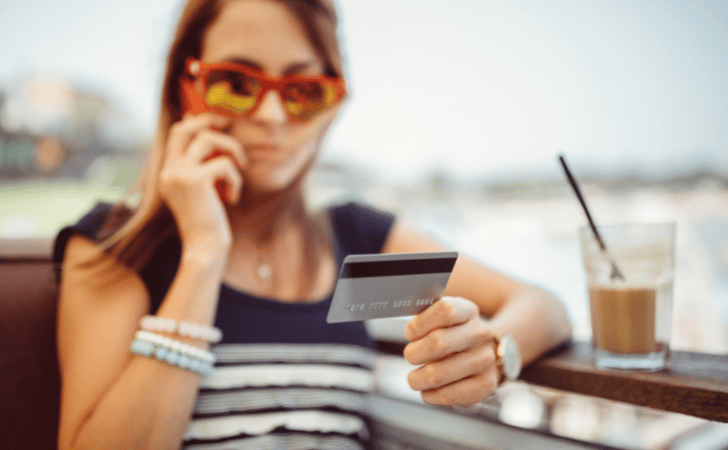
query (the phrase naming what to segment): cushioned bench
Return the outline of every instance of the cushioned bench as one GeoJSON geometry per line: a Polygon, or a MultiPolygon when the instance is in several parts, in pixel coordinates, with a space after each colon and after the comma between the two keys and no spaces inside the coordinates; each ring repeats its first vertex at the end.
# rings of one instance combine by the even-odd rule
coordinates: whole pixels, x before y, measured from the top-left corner
{"type": "Polygon", "coordinates": [[[57,294],[54,265],[51,260],[52,239],[20,239],[6,240],[0,239],[0,449],[56,449],[60,385],[55,343],[57,294]]]}

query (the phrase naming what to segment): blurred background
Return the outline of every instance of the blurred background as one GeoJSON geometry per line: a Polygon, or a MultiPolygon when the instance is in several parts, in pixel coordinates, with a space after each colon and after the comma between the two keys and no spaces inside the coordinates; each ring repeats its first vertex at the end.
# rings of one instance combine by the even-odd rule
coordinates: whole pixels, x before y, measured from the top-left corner
{"type": "MultiPolygon", "coordinates": [[[[728,1],[664,0],[660,2],[556,0],[460,0],[453,2],[426,0],[338,0],[350,98],[332,129],[310,183],[312,204],[358,199],[391,210],[455,248],[505,272],[549,289],[565,301],[578,338],[589,339],[588,306],[576,230],[587,222],[558,164],[557,155],[563,152],[582,187],[597,223],[675,221],[678,225],[673,349],[728,353],[728,1]]],[[[137,176],[155,126],[164,58],[182,0],[65,0],[11,0],[0,3],[0,237],[52,236],[65,224],[73,222],[97,201],[119,199],[137,176]]]]}

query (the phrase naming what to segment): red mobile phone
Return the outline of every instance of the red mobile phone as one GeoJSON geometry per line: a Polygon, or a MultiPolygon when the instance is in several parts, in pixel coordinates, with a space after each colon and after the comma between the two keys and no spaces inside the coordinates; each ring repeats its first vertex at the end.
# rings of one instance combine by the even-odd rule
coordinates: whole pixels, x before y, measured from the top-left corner
{"type": "Polygon", "coordinates": [[[194,80],[182,75],[180,82],[180,95],[183,114],[188,113],[197,114],[209,111],[209,109],[197,91],[194,80]]]}

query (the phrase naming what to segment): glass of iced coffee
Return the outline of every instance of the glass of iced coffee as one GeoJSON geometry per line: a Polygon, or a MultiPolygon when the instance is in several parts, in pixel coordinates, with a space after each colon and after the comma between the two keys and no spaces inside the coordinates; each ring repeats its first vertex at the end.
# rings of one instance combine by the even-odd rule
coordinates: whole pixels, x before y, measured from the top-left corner
{"type": "Polygon", "coordinates": [[[582,227],[579,231],[589,298],[595,363],[599,368],[656,371],[662,370],[667,363],[671,333],[674,271],[675,223],[659,224],[637,224],[600,226],[598,231],[606,248],[600,246],[590,227],[582,227]]]}

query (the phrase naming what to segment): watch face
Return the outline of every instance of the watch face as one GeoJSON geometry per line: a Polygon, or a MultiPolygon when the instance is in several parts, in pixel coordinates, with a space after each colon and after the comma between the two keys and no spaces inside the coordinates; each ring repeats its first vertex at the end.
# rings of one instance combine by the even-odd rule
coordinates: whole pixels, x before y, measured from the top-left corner
{"type": "Polygon", "coordinates": [[[521,360],[520,353],[517,342],[510,336],[506,335],[501,339],[499,351],[501,357],[503,372],[506,378],[510,380],[516,379],[520,373],[521,367],[521,360]]]}

